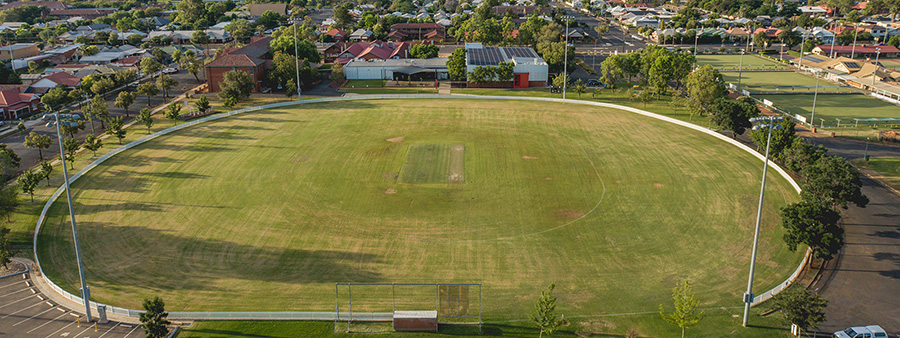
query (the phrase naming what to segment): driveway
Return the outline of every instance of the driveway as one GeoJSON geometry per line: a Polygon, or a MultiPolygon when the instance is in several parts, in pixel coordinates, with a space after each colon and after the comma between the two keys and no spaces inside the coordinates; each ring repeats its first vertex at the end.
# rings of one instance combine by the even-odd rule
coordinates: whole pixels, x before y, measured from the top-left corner
{"type": "MultiPolygon", "coordinates": [[[[813,286],[829,303],[827,310],[827,321],[819,326],[821,331],[832,332],[851,326],[878,324],[894,336],[900,333],[900,240],[900,197],[873,180],[863,176],[862,180],[863,186],[862,191],[871,200],[866,208],[850,207],[842,212],[845,231],[845,245],[837,260],[829,264],[819,282],[813,286]]],[[[826,146],[829,154],[839,156],[849,160],[862,158],[866,150],[865,142],[816,135],[812,136],[807,132],[799,132],[811,143],[826,146]]],[[[868,154],[874,157],[891,156],[900,157],[900,147],[870,143],[868,147],[868,154]]]]}

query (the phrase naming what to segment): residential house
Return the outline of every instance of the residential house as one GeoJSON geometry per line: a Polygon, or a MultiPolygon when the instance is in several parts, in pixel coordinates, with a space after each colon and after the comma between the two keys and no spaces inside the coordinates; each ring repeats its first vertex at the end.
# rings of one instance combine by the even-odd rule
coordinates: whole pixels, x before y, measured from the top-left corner
{"type": "Polygon", "coordinates": [[[35,56],[41,53],[36,43],[16,43],[16,44],[4,46],[0,47],[0,59],[5,60],[25,58],[35,56]]]}
{"type": "Polygon", "coordinates": [[[27,5],[40,6],[45,6],[50,12],[55,11],[67,9],[68,7],[65,3],[58,1],[14,1],[7,3],[0,7],[0,11],[14,8],[27,5]]]}
{"type": "Polygon", "coordinates": [[[84,64],[109,64],[114,61],[122,59],[126,56],[126,52],[100,52],[94,55],[86,56],[82,57],[78,62],[84,64]]]}
{"type": "Polygon", "coordinates": [[[828,30],[824,28],[820,27],[814,27],[808,30],[801,27],[796,27],[792,30],[799,34],[806,39],[820,39],[824,43],[831,44],[835,36],[835,34],[828,30]]]}
{"type": "Polygon", "coordinates": [[[747,39],[750,35],[750,31],[741,27],[733,27],[725,31],[731,41],[742,41],[747,39]]]}
{"type": "Polygon", "coordinates": [[[241,48],[232,50],[227,50],[213,61],[205,65],[205,72],[210,92],[218,92],[220,89],[220,83],[223,81],[225,72],[236,70],[243,71],[249,74],[255,85],[254,91],[261,91],[261,83],[264,78],[267,60],[271,60],[270,53],[270,47],[271,37],[257,37],[249,44],[241,48]]]}
{"type": "Polygon", "coordinates": [[[62,19],[66,19],[76,17],[80,17],[86,20],[92,20],[109,15],[117,11],[117,9],[113,8],[79,8],[75,9],[69,9],[54,11],[53,10],[52,15],[58,17],[62,19]]]}
{"type": "Polygon", "coordinates": [[[334,61],[338,58],[343,51],[353,43],[345,42],[335,42],[327,47],[322,51],[323,59],[324,63],[330,63],[334,61]]]}
{"type": "Polygon", "coordinates": [[[332,28],[327,31],[323,33],[322,34],[322,35],[329,36],[334,41],[342,41],[347,38],[348,34],[344,31],[336,28],[332,28]]]}
{"type": "Polygon", "coordinates": [[[446,30],[444,26],[436,23],[398,23],[391,26],[388,36],[390,40],[399,41],[412,39],[417,40],[425,39],[434,40],[443,40],[446,35],[446,30]]]}
{"type": "Polygon", "coordinates": [[[46,76],[32,84],[28,88],[27,92],[36,93],[43,93],[57,86],[63,86],[72,89],[79,87],[81,79],[66,72],[56,72],[56,73],[46,76]]]}
{"type": "MultiPolygon", "coordinates": [[[[173,44],[190,44],[194,31],[190,30],[176,30],[172,31],[159,30],[150,32],[144,41],[148,41],[157,36],[167,37],[173,44]]],[[[204,31],[209,38],[211,43],[226,43],[232,40],[231,36],[228,32],[221,30],[208,29],[204,31]]]]}
{"type": "Polygon", "coordinates": [[[4,90],[0,92],[0,111],[2,111],[3,119],[8,120],[16,120],[23,117],[31,115],[33,113],[40,111],[41,107],[39,96],[31,93],[22,93],[17,90],[4,90]]]}
{"type": "Polygon", "coordinates": [[[754,31],[753,35],[762,34],[760,33],[765,34],[768,38],[773,39],[778,39],[778,33],[779,35],[782,31],[783,30],[777,28],[771,27],[767,27],[769,28],[758,28],[754,31]]]}
{"type": "Polygon", "coordinates": [[[386,42],[380,41],[353,43],[343,50],[335,59],[335,61],[343,64],[353,60],[376,60],[403,59],[407,58],[407,54],[409,47],[414,43],[408,42],[402,42],[396,43],[391,41],[386,42]]]}
{"type": "Polygon", "coordinates": [[[362,29],[363,28],[359,29],[358,29],[352,33],[351,33],[349,37],[351,41],[367,41],[371,38],[374,33],[370,30],[362,29]]]}
{"type": "Polygon", "coordinates": [[[811,16],[815,16],[824,15],[828,13],[826,9],[819,6],[802,6],[798,7],[798,9],[802,14],[811,16]]]}

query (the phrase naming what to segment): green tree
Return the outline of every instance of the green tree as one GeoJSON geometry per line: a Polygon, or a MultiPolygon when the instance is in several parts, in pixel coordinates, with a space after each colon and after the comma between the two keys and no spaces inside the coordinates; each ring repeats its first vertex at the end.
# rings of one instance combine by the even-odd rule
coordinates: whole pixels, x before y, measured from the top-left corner
{"type": "Polygon", "coordinates": [[[179,61],[179,65],[184,69],[194,76],[197,81],[200,82],[198,74],[202,70],[204,65],[202,60],[196,56],[190,55],[186,55],[181,57],[179,61]]]}
{"type": "MultiPolygon", "coordinates": [[[[273,37],[278,35],[269,43],[273,53],[280,52],[291,55],[295,55],[294,44],[294,39],[293,32],[289,26],[285,26],[273,33],[273,37]]],[[[315,44],[307,40],[299,40],[297,43],[296,54],[300,59],[315,63],[319,62],[321,58],[315,46],[315,44]]],[[[297,27],[299,31],[301,28],[297,27]]]]}
{"type": "Polygon", "coordinates": [[[581,95],[587,91],[587,87],[585,83],[580,79],[579,79],[574,82],[573,89],[578,95],[579,100],[581,95]]]}
{"type": "Polygon", "coordinates": [[[16,154],[14,150],[8,148],[6,144],[0,143],[0,171],[4,175],[6,179],[10,179],[12,174],[18,169],[20,162],[20,157],[16,154]]]}
{"type": "Polygon", "coordinates": [[[139,319],[147,337],[150,338],[160,338],[164,337],[168,334],[168,330],[166,326],[171,323],[166,319],[168,314],[165,310],[165,302],[158,296],[151,299],[144,299],[143,304],[143,308],[145,312],[141,313],[139,319]]]}
{"type": "Polygon", "coordinates": [[[261,26],[267,29],[271,29],[279,26],[283,18],[284,17],[279,14],[271,10],[267,10],[256,20],[256,24],[261,26]]]}
{"type": "Polygon", "coordinates": [[[172,88],[177,85],[178,81],[165,74],[157,77],[156,86],[162,90],[164,95],[164,99],[168,99],[168,91],[172,88]]]}
{"type": "Polygon", "coordinates": [[[514,64],[511,62],[500,62],[496,68],[495,73],[497,80],[501,82],[505,82],[512,81],[514,76],[514,64]]]}
{"type": "Polygon", "coordinates": [[[674,309],[671,313],[666,312],[662,304],[659,307],[661,317],[666,321],[681,328],[683,338],[686,329],[698,324],[703,317],[703,311],[698,310],[699,302],[695,297],[689,281],[685,280],[680,285],[675,287],[672,294],[674,309]]]}
{"type": "Polygon", "coordinates": [[[796,251],[799,244],[805,244],[811,249],[814,257],[829,260],[839,251],[843,244],[843,229],[837,224],[841,217],[838,212],[820,203],[816,197],[805,192],[801,194],[801,201],[782,208],[781,213],[782,225],[788,231],[782,236],[790,251],[796,251]]]}
{"type": "Polygon", "coordinates": [[[248,97],[255,87],[249,75],[245,72],[237,70],[233,70],[225,73],[222,81],[220,85],[220,90],[217,95],[224,100],[230,98],[237,100],[248,97]]]}
{"type": "Polygon", "coordinates": [[[437,57],[439,49],[438,46],[431,44],[416,44],[409,48],[409,56],[413,58],[421,59],[425,59],[437,57]]]}
{"type": "Polygon", "coordinates": [[[195,106],[198,111],[202,114],[206,113],[211,107],[210,104],[208,97],[206,95],[202,95],[195,103],[195,106]]]}
{"type": "Polygon", "coordinates": [[[52,164],[48,161],[42,161],[40,164],[42,177],[47,180],[47,185],[50,186],[50,182],[51,174],[53,170],[52,164]]]}
{"type": "Polygon", "coordinates": [[[86,128],[84,119],[77,119],[67,118],[60,121],[64,122],[59,125],[62,132],[70,136],[70,137],[74,137],[77,132],[86,128]]]}
{"type": "MultiPolygon", "coordinates": [[[[14,253],[11,247],[8,237],[10,230],[5,227],[0,227],[0,267],[3,267],[10,263],[14,253]]],[[[0,211],[4,208],[0,207],[0,211]]]]}
{"type": "MultiPolygon", "coordinates": [[[[780,128],[771,130],[772,134],[769,153],[771,157],[783,163],[784,161],[784,152],[789,149],[790,149],[796,137],[795,124],[791,119],[785,119],[780,123],[780,128]]],[[[758,129],[750,132],[750,137],[757,146],[759,150],[765,149],[768,135],[768,129],[758,129]]]]}
{"type": "Polygon", "coordinates": [[[23,193],[29,194],[31,198],[31,202],[34,202],[33,194],[35,189],[42,178],[41,174],[36,172],[32,169],[29,169],[21,174],[18,178],[17,181],[23,193]]]}
{"type": "Polygon", "coordinates": [[[137,93],[147,96],[147,106],[150,107],[150,98],[158,94],[159,90],[154,83],[150,82],[141,84],[137,88],[137,93]]]}
{"type": "Polygon", "coordinates": [[[702,116],[709,112],[714,102],[725,95],[725,86],[720,73],[710,65],[703,65],[697,69],[687,77],[686,84],[689,102],[692,109],[692,113],[696,113],[702,116]]]}
{"type": "Polygon", "coordinates": [[[110,79],[106,77],[103,77],[98,80],[93,82],[90,88],[91,92],[92,92],[96,95],[102,95],[106,93],[115,87],[115,83],[110,79]]]}
{"type": "Polygon", "coordinates": [[[752,125],[749,119],[758,115],[759,111],[755,104],[737,101],[727,97],[721,97],[713,103],[711,116],[712,122],[731,132],[734,139],[738,135],[743,134],[746,129],[751,127],[752,125]]]}
{"type": "MultiPolygon", "coordinates": [[[[87,135],[84,140],[81,146],[86,149],[92,151],[94,157],[96,155],[96,151],[102,147],[102,140],[98,137],[94,135],[87,135]]],[[[109,132],[109,130],[106,131],[109,132]]]]}
{"type": "Polygon", "coordinates": [[[50,89],[47,93],[41,96],[41,103],[50,110],[57,109],[61,108],[64,104],[70,100],[70,98],[67,91],[61,87],[55,87],[50,89]]]}
{"type": "MultiPolygon", "coordinates": [[[[11,222],[11,215],[17,210],[21,203],[18,198],[18,190],[15,186],[4,183],[0,187],[0,217],[6,216],[8,222],[11,222]]],[[[0,251],[2,251],[3,247],[0,247],[0,251]]],[[[0,255],[4,255],[1,252],[0,255]]]]}
{"type": "Polygon", "coordinates": [[[68,138],[63,143],[64,155],[64,159],[69,162],[70,162],[70,166],[74,169],[74,163],[76,159],[77,152],[81,146],[79,142],[73,138],[68,138]]]}
{"type": "Polygon", "coordinates": [[[116,46],[119,44],[119,36],[117,33],[113,32],[111,32],[107,40],[107,43],[111,45],[116,46]]]}
{"type": "Polygon", "coordinates": [[[560,88],[562,88],[564,84],[567,84],[569,80],[565,73],[561,73],[559,74],[553,78],[552,83],[553,87],[560,88]]]}
{"type": "Polygon", "coordinates": [[[253,33],[253,28],[248,21],[242,19],[234,20],[229,24],[224,27],[224,30],[230,34],[234,39],[242,42],[247,40],[253,33]]]}
{"type": "Polygon", "coordinates": [[[206,19],[206,8],[202,0],[185,0],[180,2],[176,6],[177,12],[176,21],[184,25],[194,27],[198,21],[206,19]]]}
{"type": "Polygon", "coordinates": [[[90,102],[90,113],[92,129],[92,134],[94,133],[93,128],[93,118],[98,119],[101,123],[101,128],[105,128],[105,121],[109,118],[109,114],[108,105],[101,95],[95,95],[90,102]]]}
{"type": "Polygon", "coordinates": [[[202,30],[197,30],[192,33],[192,35],[190,39],[191,43],[197,45],[205,45],[210,43],[210,39],[208,34],[202,30]]]}
{"type": "Polygon", "coordinates": [[[139,123],[145,124],[144,125],[147,129],[149,134],[154,121],[153,120],[150,109],[146,108],[143,108],[136,119],[139,123]]]}
{"type": "Polygon", "coordinates": [[[42,149],[46,149],[50,147],[52,142],[52,138],[48,135],[37,134],[36,132],[32,132],[24,138],[24,146],[28,148],[35,148],[39,150],[39,157],[42,162],[43,160],[42,153],[42,149]]]}
{"type": "Polygon", "coordinates": [[[146,57],[141,59],[140,64],[140,68],[145,76],[150,76],[158,72],[162,69],[162,65],[155,59],[150,57],[146,57]]]}
{"type": "Polygon", "coordinates": [[[122,139],[125,138],[127,130],[124,128],[124,124],[120,115],[109,120],[109,127],[106,131],[107,134],[118,139],[119,144],[122,144],[122,139]]]}
{"type": "Polygon", "coordinates": [[[466,49],[462,48],[458,48],[453,51],[446,64],[447,65],[449,77],[451,81],[465,81],[467,73],[466,64],[466,49]]]}
{"type": "Polygon", "coordinates": [[[827,307],[828,301],[806,289],[798,287],[790,287],[776,295],[773,299],[776,307],[781,309],[780,311],[785,320],[799,327],[803,330],[813,329],[826,320],[825,308],[827,307]]]}
{"type": "Polygon", "coordinates": [[[870,200],[860,191],[862,185],[858,170],[842,158],[834,156],[821,156],[809,165],[802,166],[801,173],[804,177],[803,190],[816,197],[826,206],[833,208],[840,207],[846,209],[850,202],[859,207],[865,207],[870,200]]]}
{"type": "Polygon", "coordinates": [[[173,125],[177,125],[177,119],[179,118],[182,107],[183,107],[181,103],[176,102],[167,106],[164,115],[167,119],[169,119],[173,121],[173,125]]]}
{"type": "Polygon", "coordinates": [[[136,98],[136,93],[127,91],[121,91],[118,95],[114,103],[115,106],[124,109],[127,118],[129,116],[128,109],[132,103],[133,104],[136,98]]]}
{"type": "Polygon", "coordinates": [[[546,290],[541,292],[541,297],[534,303],[534,309],[529,315],[530,319],[535,323],[540,330],[539,338],[545,333],[552,335],[559,327],[568,325],[567,321],[563,318],[556,315],[556,303],[557,299],[552,293],[555,288],[555,284],[551,283],[546,290]]]}
{"type": "Polygon", "coordinates": [[[331,69],[330,79],[335,83],[338,84],[343,84],[343,83],[346,79],[343,65],[339,63],[334,63],[331,69]]]}

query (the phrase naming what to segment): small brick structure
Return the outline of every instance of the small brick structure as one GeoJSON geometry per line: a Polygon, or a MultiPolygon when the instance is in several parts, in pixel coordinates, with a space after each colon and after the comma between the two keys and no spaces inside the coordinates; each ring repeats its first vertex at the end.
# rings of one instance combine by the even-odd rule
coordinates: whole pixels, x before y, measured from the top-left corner
{"type": "Polygon", "coordinates": [[[393,327],[394,331],[424,331],[437,332],[438,328],[438,318],[437,311],[395,311],[393,314],[393,327]]]}

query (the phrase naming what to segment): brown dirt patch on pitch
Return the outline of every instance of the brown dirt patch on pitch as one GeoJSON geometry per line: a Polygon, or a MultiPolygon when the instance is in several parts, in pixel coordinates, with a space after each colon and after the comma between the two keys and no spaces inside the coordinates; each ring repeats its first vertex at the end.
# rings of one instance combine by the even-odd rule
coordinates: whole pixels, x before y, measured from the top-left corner
{"type": "Polygon", "coordinates": [[[301,163],[306,162],[310,160],[310,157],[306,155],[301,155],[303,156],[298,156],[292,159],[292,162],[297,163],[301,163]]]}
{"type": "Polygon", "coordinates": [[[549,177],[545,177],[544,180],[551,181],[549,180],[553,180],[553,178],[548,176],[549,177]]]}
{"type": "Polygon", "coordinates": [[[386,141],[393,143],[399,143],[403,141],[404,139],[404,137],[400,136],[402,137],[398,137],[386,139],[386,141]]]}
{"type": "Polygon", "coordinates": [[[559,218],[568,219],[572,219],[582,217],[584,216],[584,212],[572,209],[560,209],[556,212],[559,218]]]}
{"type": "Polygon", "coordinates": [[[654,185],[653,183],[654,187],[658,188],[662,188],[663,186],[662,184],[658,183],[654,183],[654,185]]]}
{"type": "Polygon", "coordinates": [[[538,159],[537,157],[533,157],[524,155],[523,154],[522,159],[531,160],[538,159]]]}
{"type": "Polygon", "coordinates": [[[390,188],[386,189],[384,193],[387,194],[395,194],[396,192],[397,191],[393,188],[390,188]]]}

